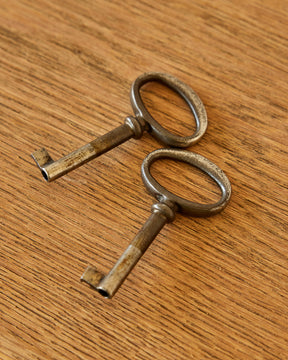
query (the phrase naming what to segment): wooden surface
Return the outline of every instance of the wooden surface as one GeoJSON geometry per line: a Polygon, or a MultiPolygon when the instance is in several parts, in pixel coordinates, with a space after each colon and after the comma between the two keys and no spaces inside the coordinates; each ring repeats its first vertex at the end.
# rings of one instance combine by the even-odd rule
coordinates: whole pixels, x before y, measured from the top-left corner
{"type": "MultiPolygon", "coordinates": [[[[0,42],[1,112],[0,124],[1,236],[0,359],[166,359],[288,359],[287,164],[287,1],[258,0],[182,1],[87,1],[1,0],[0,42]],[[171,73],[190,85],[200,96],[207,110],[209,121],[207,133],[200,142],[189,149],[207,157],[223,169],[231,181],[233,189],[232,203],[220,214],[210,218],[193,218],[178,214],[175,221],[165,227],[123,285],[113,300],[106,300],[79,280],[87,264],[95,265],[106,274],[148,217],[153,199],[145,192],[140,175],[141,162],[148,153],[161,146],[149,134],[126,143],[53,183],[46,184],[29,154],[43,146],[57,159],[121,124],[126,115],[132,114],[129,99],[130,84],[145,71],[159,71],[171,73]]],[[[217,187],[196,171],[178,163],[161,161],[153,166],[154,176],[171,190],[197,201],[214,201],[218,195],[217,187]]],[[[184,134],[192,131],[192,117],[182,100],[159,85],[150,84],[142,92],[150,111],[171,130],[184,134]]]]}

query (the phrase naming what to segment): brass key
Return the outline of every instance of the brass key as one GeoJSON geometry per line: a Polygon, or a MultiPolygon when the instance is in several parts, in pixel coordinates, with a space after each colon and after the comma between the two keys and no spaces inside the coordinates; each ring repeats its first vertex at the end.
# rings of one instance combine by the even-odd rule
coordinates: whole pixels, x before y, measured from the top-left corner
{"type": "Polygon", "coordinates": [[[103,296],[107,298],[112,298],[136,264],[165,224],[174,220],[175,212],[178,211],[194,216],[199,216],[203,217],[213,215],[223,210],[228,203],[231,195],[231,186],[228,179],[222,170],[209,160],[202,156],[188,151],[176,149],[160,149],[152,152],[145,158],[142,164],[141,171],[143,182],[147,189],[159,202],[152,206],[152,213],[142,228],[111,270],[105,277],[93,266],[88,266],[80,280],[87,283],[94,288],[103,296]],[[220,200],[213,204],[203,204],[195,203],[180,197],[170,192],[159,184],[152,176],[150,172],[150,167],[155,161],[164,158],[182,161],[198,168],[211,177],[219,186],[222,194],[220,200]]]}
{"type": "Polygon", "coordinates": [[[126,117],[124,124],[109,132],[56,161],[53,160],[44,147],[31,154],[33,158],[40,169],[43,176],[46,181],[50,182],[62,176],[95,158],[119,145],[133,137],[139,139],[142,135],[144,131],[147,131],[159,141],[169,146],[185,148],[199,141],[206,131],[207,125],[207,117],[205,108],[202,102],[198,96],[190,87],[173,76],[156,72],[151,72],[142,75],[135,80],[131,87],[130,98],[131,103],[135,116],[130,116],[126,117]],[[150,114],[147,110],[140,96],[140,89],[145,83],[155,81],[162,83],[176,92],[184,99],[190,108],[195,118],[196,128],[195,132],[191,136],[183,137],[171,133],[160,125],[150,114]]]}

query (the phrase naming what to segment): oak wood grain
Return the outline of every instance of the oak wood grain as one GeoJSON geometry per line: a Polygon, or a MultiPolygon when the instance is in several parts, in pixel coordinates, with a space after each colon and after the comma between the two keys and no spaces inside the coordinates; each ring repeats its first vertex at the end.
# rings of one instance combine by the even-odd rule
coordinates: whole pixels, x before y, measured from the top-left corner
{"type": "MultiPolygon", "coordinates": [[[[287,1],[235,1],[141,1],[11,0],[0,2],[0,179],[1,183],[0,234],[1,243],[0,258],[1,283],[0,308],[0,359],[40,359],[222,359],[288,359],[288,352],[287,169],[287,1]],[[149,216],[153,199],[146,193],[140,177],[140,167],[145,155],[162,146],[147,133],[139,140],[133,139],[49,185],[45,183],[29,154],[43,145],[56,159],[120,125],[132,111],[129,100],[131,82],[145,71],[160,71],[173,74],[191,86],[201,98],[207,109],[209,124],[207,132],[200,142],[189,149],[207,157],[223,169],[231,181],[233,192],[230,204],[222,213],[210,218],[194,218],[177,214],[175,221],[164,228],[112,300],[106,300],[78,280],[88,264],[96,265],[103,273],[109,270],[149,216]]],[[[214,201],[219,195],[217,187],[202,174],[184,165],[170,161],[158,161],[152,168],[154,176],[172,191],[197,201],[214,201]]],[[[152,114],[171,131],[182,134],[193,131],[193,119],[184,102],[172,92],[157,84],[149,84],[143,91],[143,97],[152,114]]]]}

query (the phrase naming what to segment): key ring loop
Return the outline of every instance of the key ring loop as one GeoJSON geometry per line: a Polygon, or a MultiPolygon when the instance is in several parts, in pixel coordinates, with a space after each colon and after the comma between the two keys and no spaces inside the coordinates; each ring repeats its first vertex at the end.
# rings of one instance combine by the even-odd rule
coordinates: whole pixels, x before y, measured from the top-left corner
{"type": "Polygon", "coordinates": [[[156,72],[149,72],[139,76],[132,84],[130,95],[130,101],[136,117],[140,118],[150,125],[151,134],[158,140],[168,146],[185,148],[190,146],[199,141],[206,131],[208,123],[206,111],[202,102],[198,95],[187,85],[172,75],[156,72]],[[146,108],[140,95],[140,88],[145,84],[152,81],[156,81],[165,85],[169,88],[173,90],[183,98],[188,105],[194,116],[196,127],[194,134],[185,137],[173,134],[160,125],[151,115],[146,108]]]}
{"type": "Polygon", "coordinates": [[[149,193],[150,192],[159,202],[177,204],[178,210],[190,215],[202,217],[213,215],[223,210],[227,205],[231,196],[231,186],[229,180],[222,170],[208,159],[198,154],[188,151],[177,149],[159,149],[150,153],[144,160],[141,167],[141,173],[144,184],[149,193]],[[205,204],[197,203],[191,201],[183,198],[172,193],[158,183],[153,177],[150,172],[151,165],[156,161],[160,159],[164,159],[166,158],[187,163],[200,169],[214,180],[220,188],[222,194],[220,200],[214,203],[205,204]]]}

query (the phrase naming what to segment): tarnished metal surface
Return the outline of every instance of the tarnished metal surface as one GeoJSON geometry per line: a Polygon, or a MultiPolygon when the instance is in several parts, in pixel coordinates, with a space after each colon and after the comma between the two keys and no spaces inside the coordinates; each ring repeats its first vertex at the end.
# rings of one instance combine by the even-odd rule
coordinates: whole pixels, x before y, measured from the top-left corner
{"type": "Polygon", "coordinates": [[[177,149],[159,149],[150,153],[144,160],[141,167],[141,174],[145,185],[148,191],[161,202],[168,202],[176,204],[179,210],[187,214],[194,216],[202,216],[204,217],[216,214],[224,209],[230,200],[231,192],[231,186],[229,180],[221,169],[216,165],[206,158],[198,154],[188,151],[177,149]],[[180,197],[173,194],[159,184],[151,175],[150,170],[151,165],[156,161],[160,159],[164,159],[166,158],[177,160],[189,164],[198,168],[208,175],[217,183],[221,190],[222,195],[218,202],[210,204],[199,204],[180,197]]]}
{"type": "Polygon", "coordinates": [[[109,273],[105,276],[99,273],[96,268],[89,266],[82,276],[81,280],[89,284],[94,288],[98,290],[100,294],[107,298],[112,298],[131,271],[157,235],[166,223],[173,221],[176,211],[182,211],[190,215],[197,216],[209,216],[217,213],[223,210],[229,202],[231,194],[231,186],[229,181],[224,172],[213,163],[204,157],[200,155],[187,151],[176,149],[159,149],[151,153],[144,159],[141,170],[143,182],[148,190],[159,202],[152,206],[152,214],[123,254],[109,273]],[[220,187],[222,194],[220,200],[213,204],[198,204],[182,198],[173,194],[159,184],[152,176],[150,172],[150,167],[156,160],[167,158],[187,163],[200,169],[212,178],[220,187]]]}
{"type": "Polygon", "coordinates": [[[60,159],[56,161],[51,161],[52,159],[44,148],[33,153],[32,156],[40,169],[43,176],[46,181],[50,182],[64,175],[88,162],[133,137],[134,132],[129,123],[125,122],[124,124],[111,131],[99,138],[85,145],[60,159]],[[46,154],[46,158],[50,158],[48,162],[43,164],[42,160],[43,156],[42,154],[46,154]]]}
{"type": "Polygon", "coordinates": [[[207,116],[205,108],[199,96],[186,84],[175,77],[168,74],[154,72],[150,72],[142,75],[137,78],[132,85],[130,96],[132,107],[137,118],[143,118],[150,126],[150,132],[157,140],[168,146],[184,148],[188,147],[199,141],[206,131],[208,124],[207,116]],[[184,99],[193,113],[196,125],[196,129],[194,133],[185,137],[173,134],[161,126],[151,115],[146,108],[140,96],[140,90],[143,85],[152,81],[156,81],[161,83],[173,90],[184,99]]]}
{"type": "Polygon", "coordinates": [[[125,119],[124,124],[67,155],[57,161],[53,161],[48,152],[43,148],[32,153],[33,158],[40,169],[43,176],[46,181],[50,182],[77,168],[128,140],[133,137],[137,139],[141,137],[144,131],[148,131],[158,140],[166,145],[185,148],[199,141],[206,131],[207,125],[207,115],[203,103],[195,92],[188,86],[173,76],[156,72],[151,72],[142,75],[136,79],[131,88],[130,98],[132,107],[135,113],[135,117],[129,116],[125,119]],[[157,81],[162,83],[176,92],[187,102],[194,116],[196,124],[196,132],[190,136],[183,137],[172,134],[161,126],[149,113],[145,107],[140,95],[140,88],[146,83],[152,81],[157,81]]]}

